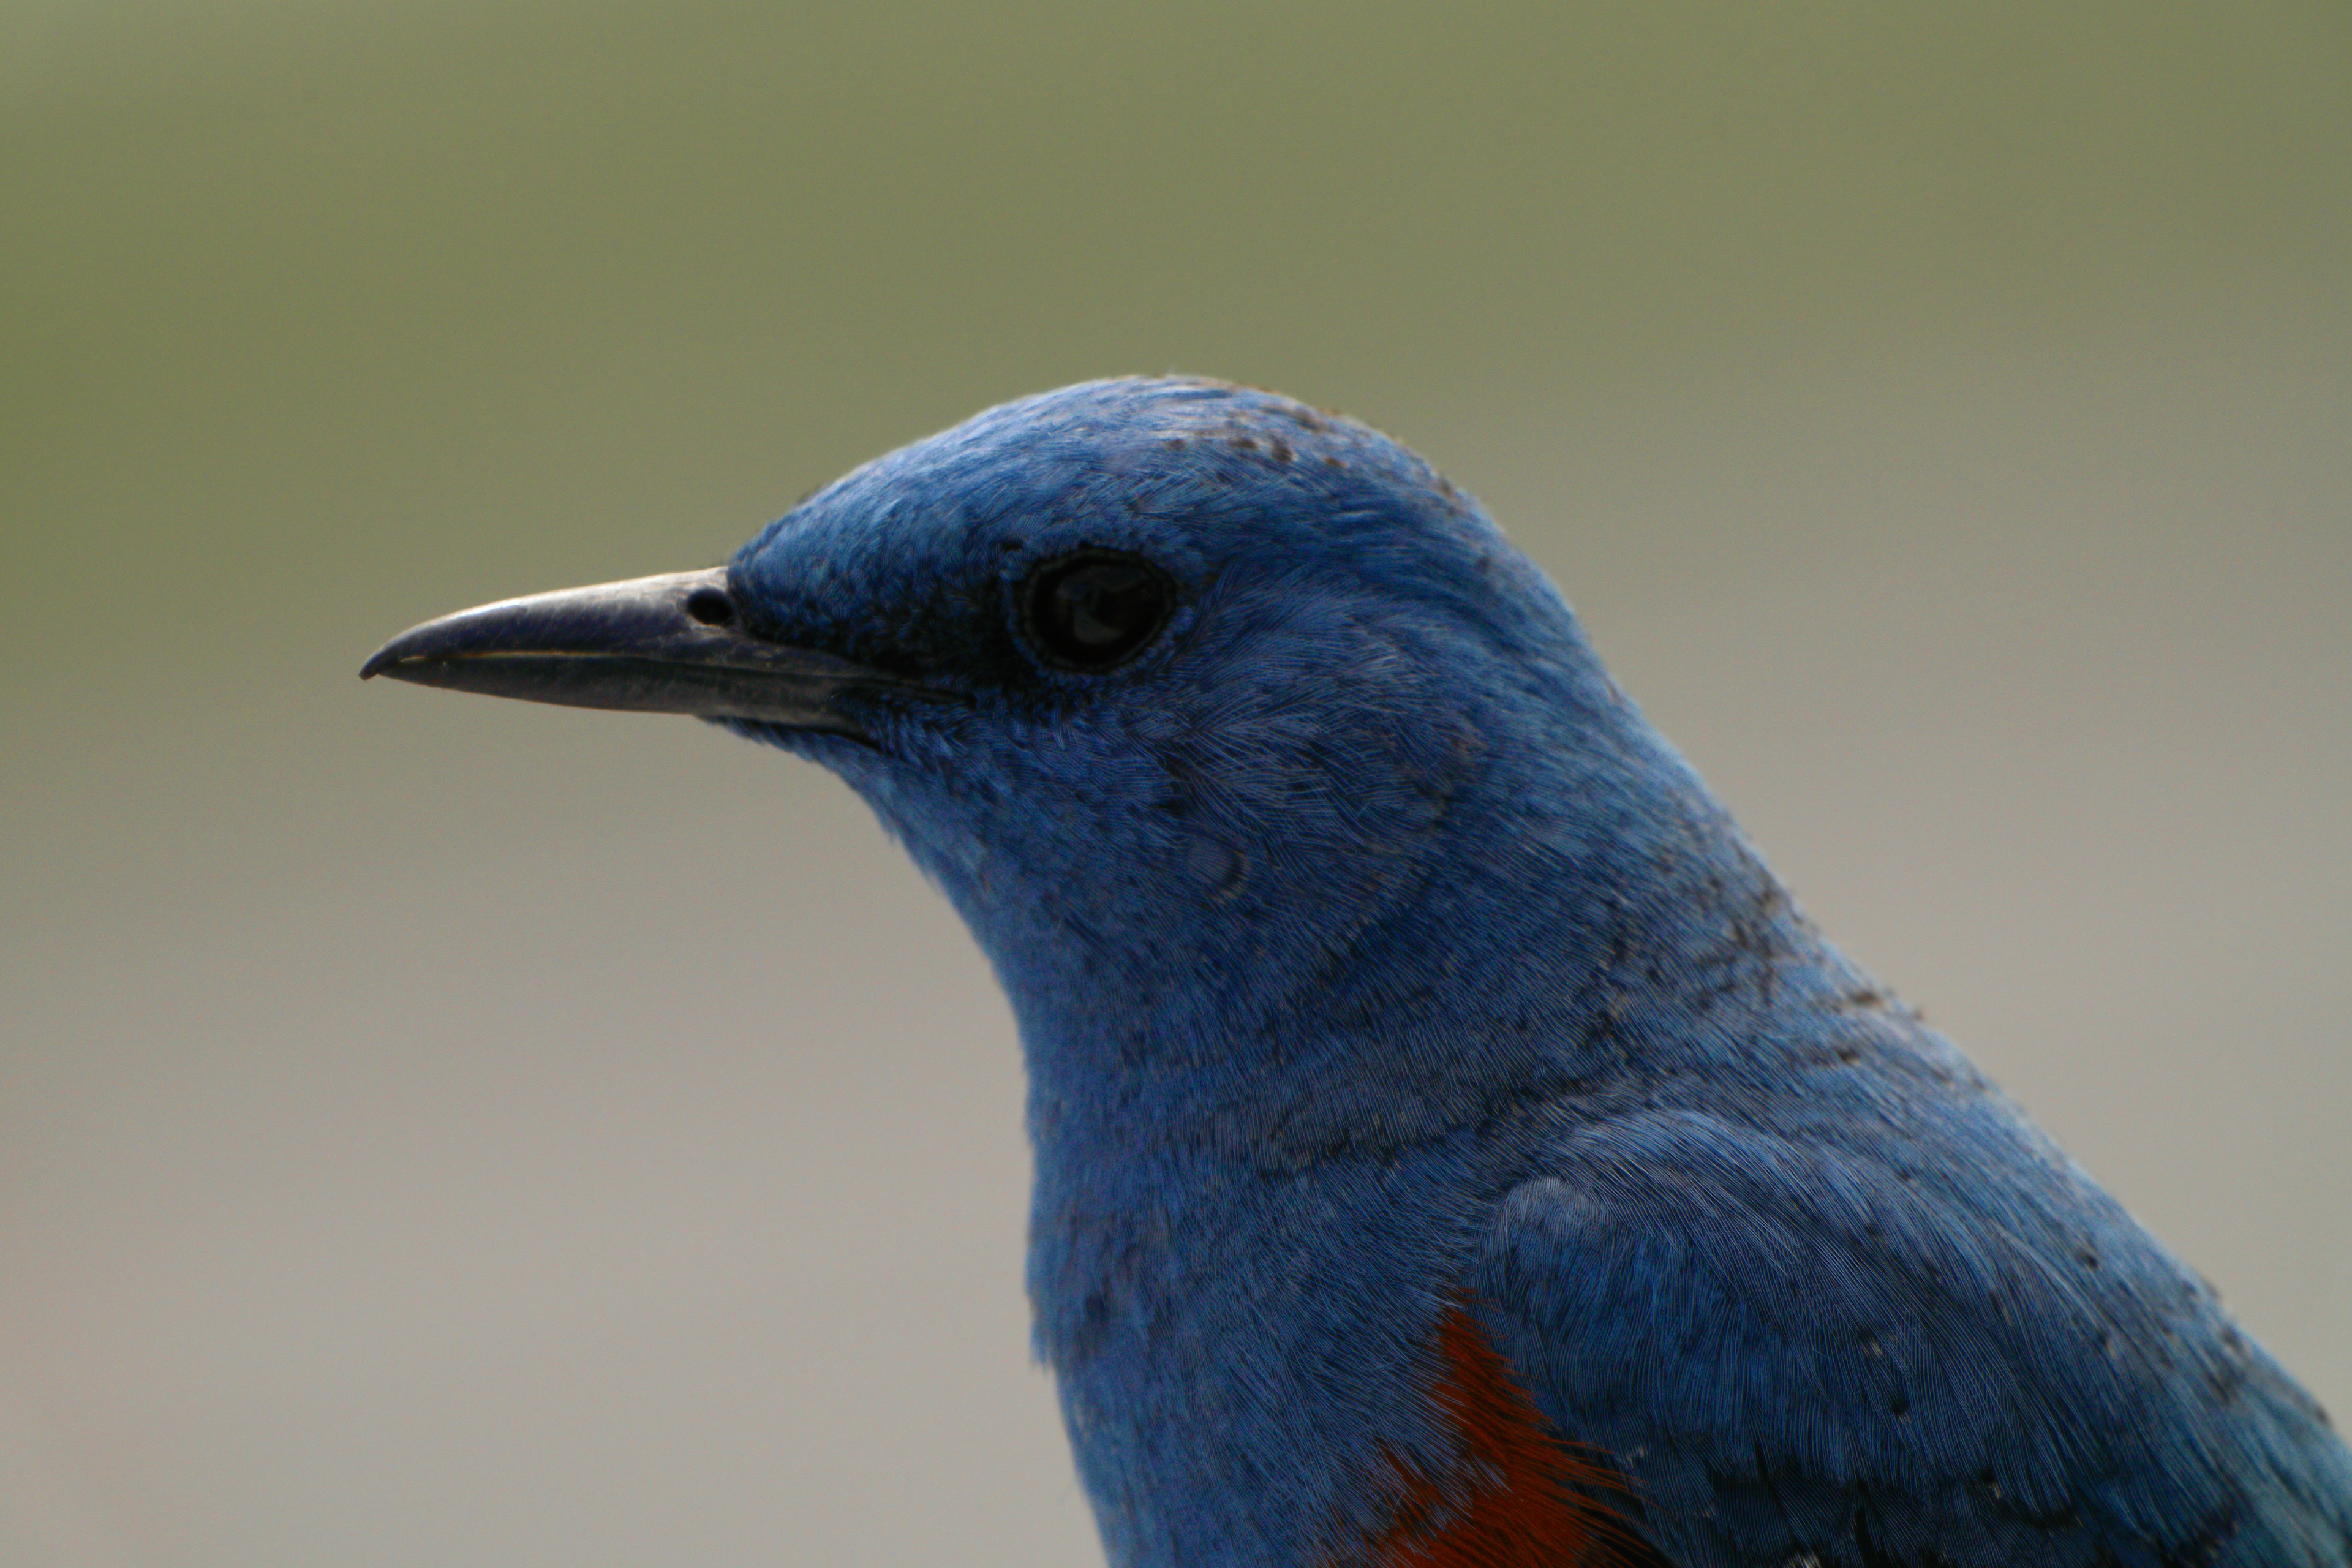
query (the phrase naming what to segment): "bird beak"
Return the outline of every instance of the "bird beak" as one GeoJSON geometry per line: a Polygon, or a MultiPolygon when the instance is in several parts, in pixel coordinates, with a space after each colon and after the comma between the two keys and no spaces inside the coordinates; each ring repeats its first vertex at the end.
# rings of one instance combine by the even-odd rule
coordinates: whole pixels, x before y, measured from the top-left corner
{"type": "Polygon", "coordinates": [[[467,610],[415,626],[386,644],[362,665],[362,679],[382,675],[420,684],[552,704],[756,721],[865,738],[865,729],[836,704],[840,694],[856,686],[904,686],[906,682],[826,654],[766,641],[746,632],[726,568],[712,568],[526,596],[467,610]]]}

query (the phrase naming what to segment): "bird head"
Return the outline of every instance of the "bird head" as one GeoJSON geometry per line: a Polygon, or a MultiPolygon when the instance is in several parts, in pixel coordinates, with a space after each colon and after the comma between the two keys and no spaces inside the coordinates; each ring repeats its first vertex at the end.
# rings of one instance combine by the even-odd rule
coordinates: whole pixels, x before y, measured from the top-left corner
{"type": "Polygon", "coordinates": [[[696,714],[827,765],[852,785],[959,908],[993,961],[1028,1033],[1124,1059],[1230,1052],[1335,970],[1410,924],[1423,951],[1442,948],[1445,920],[1484,918],[1462,901],[1538,848],[1509,819],[1529,808],[1602,816],[1625,803],[1640,731],[1555,591],[1469,499],[1401,446],[1353,421],[1265,393],[1208,381],[1153,378],[1095,382],[1009,404],[856,469],[765,529],[724,567],[504,602],[425,624],[387,644],[362,673],[536,700],[696,714]]]}

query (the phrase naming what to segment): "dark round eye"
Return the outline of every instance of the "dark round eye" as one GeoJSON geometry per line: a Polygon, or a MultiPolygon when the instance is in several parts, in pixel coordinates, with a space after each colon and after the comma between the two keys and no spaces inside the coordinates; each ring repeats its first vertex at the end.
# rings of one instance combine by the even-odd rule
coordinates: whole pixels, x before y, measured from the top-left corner
{"type": "Polygon", "coordinates": [[[1024,618],[1031,637],[1049,661],[1069,668],[1095,671],[1111,668],[1144,647],[1168,620],[1174,596],[1169,579],[1147,562],[1131,556],[1091,550],[1050,563],[1033,572],[1024,586],[1024,618]]]}

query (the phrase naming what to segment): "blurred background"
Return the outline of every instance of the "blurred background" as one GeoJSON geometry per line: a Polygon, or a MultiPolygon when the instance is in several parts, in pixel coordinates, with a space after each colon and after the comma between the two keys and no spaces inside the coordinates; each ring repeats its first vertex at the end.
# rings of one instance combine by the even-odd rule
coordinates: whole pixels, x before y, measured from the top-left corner
{"type": "Polygon", "coordinates": [[[953,918],[827,776],[693,724],[485,702],[352,679],[379,641],[425,616],[515,593],[712,563],[814,485],[992,402],[1087,375],[1172,368],[1261,383],[1364,416],[1432,456],[1562,582],[1625,683],[1718,788],[1822,924],[1991,1069],[2340,1414],[2352,1397],[2352,33],[2341,4],[1780,5],[797,6],[553,0],[12,0],[0,9],[0,1563],[105,1565],[1098,1563],[1045,1377],[1026,1361],[1019,1062],[1005,1008],[953,918]]]}

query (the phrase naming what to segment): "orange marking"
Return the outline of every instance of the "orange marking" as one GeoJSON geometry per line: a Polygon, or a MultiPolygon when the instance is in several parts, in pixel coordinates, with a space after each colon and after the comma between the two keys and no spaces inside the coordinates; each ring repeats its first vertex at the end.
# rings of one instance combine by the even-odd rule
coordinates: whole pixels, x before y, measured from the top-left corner
{"type": "Polygon", "coordinates": [[[1436,1473],[1389,1454],[1395,1494],[1390,1523],[1373,1542],[1367,1561],[1380,1568],[1665,1568],[1664,1563],[1601,1497],[1628,1494],[1628,1485],[1604,1454],[1562,1442],[1468,1310],[1457,1305],[1442,1319],[1436,1342],[1443,1371],[1430,1394],[1460,1436],[1461,1451],[1451,1468],[1436,1473]]]}

